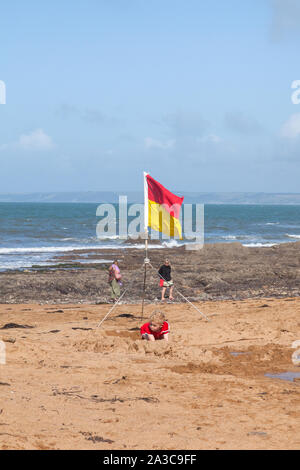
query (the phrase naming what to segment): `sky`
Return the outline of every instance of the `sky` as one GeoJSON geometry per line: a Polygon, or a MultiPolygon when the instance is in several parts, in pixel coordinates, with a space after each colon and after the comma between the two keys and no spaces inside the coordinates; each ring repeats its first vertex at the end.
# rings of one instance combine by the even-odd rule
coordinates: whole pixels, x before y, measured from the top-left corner
{"type": "Polygon", "coordinates": [[[299,63],[300,29],[300,0],[129,0],[44,0],[11,0],[0,5],[0,193],[19,193],[49,191],[143,191],[142,171],[147,171],[171,191],[225,192],[300,192],[300,70],[299,63]]]}

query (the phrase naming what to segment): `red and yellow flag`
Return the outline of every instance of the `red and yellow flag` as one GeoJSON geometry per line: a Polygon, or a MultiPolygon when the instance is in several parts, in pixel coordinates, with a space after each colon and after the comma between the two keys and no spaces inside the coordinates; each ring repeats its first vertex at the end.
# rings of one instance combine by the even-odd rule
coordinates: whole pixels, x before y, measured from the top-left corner
{"type": "Polygon", "coordinates": [[[171,237],[176,237],[182,239],[182,233],[181,224],[179,219],[181,207],[184,198],[175,195],[165,188],[158,182],[152,178],[149,174],[145,174],[147,184],[148,214],[148,226],[171,237]]]}

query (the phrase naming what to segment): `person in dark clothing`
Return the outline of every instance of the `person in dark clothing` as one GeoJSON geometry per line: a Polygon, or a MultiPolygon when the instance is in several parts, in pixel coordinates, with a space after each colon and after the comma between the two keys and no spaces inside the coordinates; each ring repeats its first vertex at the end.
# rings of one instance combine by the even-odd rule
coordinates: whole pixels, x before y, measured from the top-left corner
{"type": "Polygon", "coordinates": [[[165,298],[165,293],[167,288],[169,288],[170,289],[169,294],[169,300],[174,300],[172,295],[173,291],[173,282],[171,276],[171,267],[170,263],[168,259],[166,259],[163,264],[159,269],[158,273],[160,277],[160,287],[162,288],[161,295],[161,300],[163,303],[166,299],[165,298]]]}

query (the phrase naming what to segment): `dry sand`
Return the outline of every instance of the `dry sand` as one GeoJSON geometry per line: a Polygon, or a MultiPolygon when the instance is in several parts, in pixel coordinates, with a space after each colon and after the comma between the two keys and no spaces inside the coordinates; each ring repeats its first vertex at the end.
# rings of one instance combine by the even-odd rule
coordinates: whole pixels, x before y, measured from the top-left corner
{"type": "MultiPolygon", "coordinates": [[[[293,365],[291,343],[300,338],[300,297],[280,299],[269,298],[238,301],[230,300],[198,302],[197,306],[211,320],[206,322],[197,311],[187,304],[166,304],[161,307],[171,324],[170,342],[159,341],[150,343],[140,340],[137,328],[141,325],[141,305],[120,305],[97,330],[97,325],[110,308],[106,305],[78,305],[0,304],[0,328],[12,323],[34,327],[0,329],[0,336],[6,347],[6,364],[0,365],[0,449],[104,449],[109,450],[166,449],[300,449],[300,382],[266,377],[266,373],[300,372],[300,368],[293,365]]],[[[145,316],[153,310],[154,305],[147,304],[145,316]]]]}

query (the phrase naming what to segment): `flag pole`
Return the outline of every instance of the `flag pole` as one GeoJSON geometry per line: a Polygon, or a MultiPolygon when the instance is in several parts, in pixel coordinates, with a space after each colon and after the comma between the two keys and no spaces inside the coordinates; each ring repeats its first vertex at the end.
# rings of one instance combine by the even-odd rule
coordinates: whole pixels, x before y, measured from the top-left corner
{"type": "Polygon", "coordinates": [[[148,254],[148,190],[147,177],[148,173],[144,172],[144,226],[145,248],[144,270],[143,296],[142,299],[142,311],[141,320],[143,320],[144,308],[145,292],[146,286],[146,282],[147,264],[149,263],[148,254]]]}
{"type": "Polygon", "coordinates": [[[145,253],[147,259],[148,249],[148,202],[148,188],[147,177],[148,173],[144,172],[144,223],[145,249],[145,253]]]}

